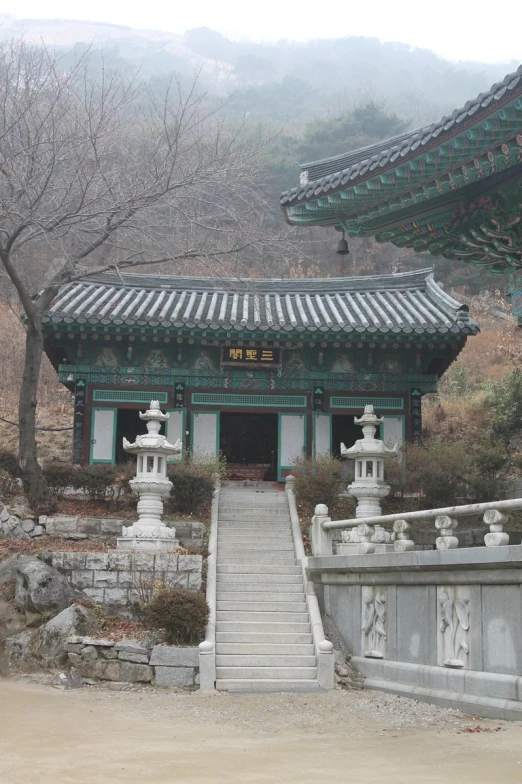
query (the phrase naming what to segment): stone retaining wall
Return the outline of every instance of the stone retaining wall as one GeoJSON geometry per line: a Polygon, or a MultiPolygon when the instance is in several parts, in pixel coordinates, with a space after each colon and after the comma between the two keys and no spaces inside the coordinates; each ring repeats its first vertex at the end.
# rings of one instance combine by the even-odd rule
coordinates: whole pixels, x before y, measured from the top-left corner
{"type": "Polygon", "coordinates": [[[201,555],[189,555],[170,553],[123,552],[115,550],[104,552],[52,552],[41,557],[50,565],[66,575],[74,587],[80,590],[91,600],[100,604],[122,606],[127,605],[143,597],[143,592],[154,583],[162,582],[172,587],[180,587],[198,590],[201,586],[203,559],[201,555]]]}
{"type": "Polygon", "coordinates": [[[88,683],[104,680],[122,683],[146,683],[164,687],[192,687],[199,684],[199,648],[191,647],[184,648],[165,645],[150,646],[139,641],[127,640],[118,642],[77,636],[67,638],[65,646],[70,664],[79,672],[83,680],[88,683]]]}
{"type": "MultiPolygon", "coordinates": [[[[49,536],[76,540],[91,539],[98,540],[113,539],[122,535],[122,528],[131,524],[129,520],[118,518],[103,518],[59,515],[35,517],[29,509],[18,507],[3,507],[0,511],[0,535],[12,539],[28,539],[47,535],[49,536]]],[[[181,521],[172,523],[176,530],[176,537],[183,547],[199,547],[203,546],[206,534],[206,527],[202,522],[181,521]]]]}

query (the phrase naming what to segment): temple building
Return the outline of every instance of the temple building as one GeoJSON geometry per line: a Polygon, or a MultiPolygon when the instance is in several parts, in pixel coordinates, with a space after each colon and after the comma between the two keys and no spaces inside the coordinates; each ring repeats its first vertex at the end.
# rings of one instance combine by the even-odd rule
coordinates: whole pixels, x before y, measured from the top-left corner
{"type": "Polygon", "coordinates": [[[506,292],[511,299],[513,314],[522,320],[522,65],[516,72],[438,122],[364,148],[301,166],[300,184],[282,195],[281,204],[285,218],[291,225],[334,227],[350,236],[374,236],[377,240],[455,260],[463,260],[505,274],[506,292]]]}
{"type": "Polygon", "coordinates": [[[124,460],[122,436],[131,440],[144,429],[137,414],[155,398],[170,415],[166,433],[171,444],[181,438],[184,451],[226,457],[230,477],[282,480],[298,457],[338,452],[341,441],[350,447],[361,434],[352,419],[370,402],[384,418],[382,438],[392,444],[421,438],[421,395],[436,391],[438,380],[478,328],[465,306],[458,303],[435,282],[430,269],[400,274],[332,279],[221,279],[105,273],[62,287],[44,318],[45,348],[62,381],[75,395],[73,458],[76,463],[117,463],[124,460]]]}

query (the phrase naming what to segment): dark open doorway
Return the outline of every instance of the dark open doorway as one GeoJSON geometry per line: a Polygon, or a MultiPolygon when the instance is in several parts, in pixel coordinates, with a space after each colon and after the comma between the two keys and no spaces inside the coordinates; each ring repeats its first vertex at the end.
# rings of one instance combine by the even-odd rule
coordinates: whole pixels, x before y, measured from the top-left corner
{"type": "MultiPolygon", "coordinates": [[[[124,437],[131,442],[135,441],[137,435],[146,433],[147,431],[145,422],[139,418],[139,412],[143,407],[134,409],[126,408],[117,410],[116,439],[116,452],[115,456],[116,464],[121,464],[131,460],[131,461],[136,459],[134,455],[130,455],[124,451],[122,442],[124,437]]],[[[165,428],[163,422],[159,433],[165,434],[165,428]]]]}
{"type": "MultiPolygon", "coordinates": [[[[348,448],[354,445],[357,440],[362,439],[363,435],[361,427],[354,423],[355,416],[360,416],[360,413],[355,414],[332,415],[332,454],[339,459],[340,455],[340,447],[341,441],[348,448]]],[[[376,438],[380,438],[380,427],[377,427],[376,438]]]]}
{"type": "Polygon", "coordinates": [[[278,414],[229,413],[222,411],[220,419],[220,452],[225,456],[228,466],[258,466],[264,479],[270,479],[276,477],[277,469],[278,428],[278,414]]]}

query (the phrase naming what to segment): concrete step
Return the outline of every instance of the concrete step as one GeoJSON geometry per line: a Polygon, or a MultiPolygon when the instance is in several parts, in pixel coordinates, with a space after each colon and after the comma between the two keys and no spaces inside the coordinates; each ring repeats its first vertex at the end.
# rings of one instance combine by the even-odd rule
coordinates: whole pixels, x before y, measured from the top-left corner
{"type": "Polygon", "coordinates": [[[300,621],[282,622],[284,621],[251,621],[251,614],[248,619],[238,620],[222,620],[219,625],[216,634],[234,634],[234,639],[238,638],[241,634],[254,634],[258,636],[277,634],[278,636],[282,634],[305,635],[308,637],[311,633],[311,628],[307,617],[302,615],[298,616],[300,621]]]}
{"type": "Polygon", "coordinates": [[[224,541],[220,537],[218,540],[218,553],[232,552],[235,554],[249,553],[251,551],[269,552],[273,553],[276,546],[278,552],[286,552],[294,550],[293,542],[287,542],[283,543],[275,542],[273,543],[266,540],[257,542],[243,541],[240,540],[224,541]]]}
{"type": "MultiPolygon", "coordinates": [[[[308,623],[308,614],[305,606],[305,612],[293,611],[268,611],[217,609],[217,620],[220,629],[226,630],[220,624],[225,621],[241,623],[241,622],[254,624],[261,623],[301,623],[299,622],[308,623]]],[[[247,630],[252,632],[252,629],[247,630]]]]}
{"type": "Polygon", "coordinates": [[[317,669],[315,666],[303,667],[251,667],[245,666],[239,667],[217,666],[216,671],[217,679],[232,679],[236,680],[251,679],[283,680],[288,679],[294,679],[305,680],[317,678],[317,669]]]}
{"type": "Polygon", "coordinates": [[[245,645],[251,645],[257,650],[265,645],[272,645],[285,647],[290,646],[303,646],[307,647],[312,646],[313,649],[311,633],[273,633],[265,632],[261,633],[255,632],[221,631],[216,631],[216,643],[222,645],[229,644],[238,647],[245,645]]]}
{"type": "Polygon", "coordinates": [[[272,601],[240,601],[236,600],[230,601],[225,601],[218,599],[216,603],[216,609],[219,611],[225,611],[247,613],[260,613],[267,612],[274,613],[278,612],[285,613],[307,613],[307,608],[304,596],[295,600],[283,601],[278,600],[272,601]]]}
{"type": "Polygon", "coordinates": [[[259,679],[242,679],[224,678],[216,681],[216,689],[233,693],[314,693],[323,691],[316,680],[302,679],[271,680],[259,679]]]}
{"type": "Polygon", "coordinates": [[[299,572],[290,574],[273,574],[269,573],[249,574],[245,574],[227,573],[219,572],[217,579],[218,586],[231,590],[236,587],[240,590],[258,590],[266,586],[266,590],[272,590],[272,584],[275,590],[287,590],[292,591],[303,585],[301,571],[299,567],[299,572]]]}
{"type": "Polygon", "coordinates": [[[296,566],[296,561],[294,554],[290,551],[282,553],[267,551],[254,551],[238,553],[228,551],[224,553],[218,550],[217,559],[217,565],[229,565],[234,563],[238,566],[249,566],[251,572],[260,572],[265,566],[272,565],[296,566]]]}
{"type": "Polygon", "coordinates": [[[316,655],[310,655],[272,654],[267,655],[263,654],[226,654],[218,653],[216,656],[216,663],[217,667],[227,667],[252,668],[250,667],[269,668],[306,667],[316,668],[316,655]]]}
{"type": "Polygon", "coordinates": [[[271,575],[275,575],[287,577],[298,576],[302,579],[302,571],[301,566],[271,562],[261,564],[257,561],[253,563],[248,563],[218,562],[217,567],[217,571],[218,575],[234,575],[240,578],[247,575],[253,578],[257,575],[262,577],[271,575]]]}
{"type": "Polygon", "coordinates": [[[292,529],[289,523],[271,523],[268,525],[262,525],[259,523],[240,523],[234,522],[219,523],[218,536],[223,536],[223,534],[230,536],[233,534],[243,535],[254,534],[261,536],[266,536],[266,534],[272,533],[277,536],[291,533],[292,529]]]}
{"type": "MultiPolygon", "coordinates": [[[[257,602],[283,602],[299,600],[304,602],[305,598],[303,589],[292,592],[286,591],[281,592],[277,591],[231,591],[222,589],[218,583],[217,598],[218,601],[257,602]]],[[[295,587],[299,590],[299,585],[295,587]]]]}
{"type": "Polygon", "coordinates": [[[315,653],[313,644],[296,644],[289,643],[285,644],[257,643],[225,642],[216,642],[216,654],[231,655],[274,655],[313,656],[315,660],[315,653]]]}
{"type": "Polygon", "coordinates": [[[219,531],[219,542],[241,542],[250,541],[256,543],[260,543],[268,541],[281,542],[292,542],[293,540],[290,528],[286,529],[277,530],[271,529],[223,529],[219,531]]]}

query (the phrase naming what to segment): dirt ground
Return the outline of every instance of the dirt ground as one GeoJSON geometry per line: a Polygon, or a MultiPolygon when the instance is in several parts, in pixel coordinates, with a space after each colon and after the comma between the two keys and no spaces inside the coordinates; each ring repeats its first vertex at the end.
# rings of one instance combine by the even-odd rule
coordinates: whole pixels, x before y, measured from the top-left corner
{"type": "Polygon", "coordinates": [[[519,784],[522,780],[522,724],[476,719],[451,711],[376,692],[334,692],[318,695],[208,695],[167,692],[151,689],[122,692],[93,688],[65,692],[39,684],[4,680],[0,682],[0,781],[5,784],[98,784],[141,781],[149,784],[242,782],[259,784],[278,782],[306,784],[325,780],[370,784],[478,784],[496,782],[519,784]]]}

